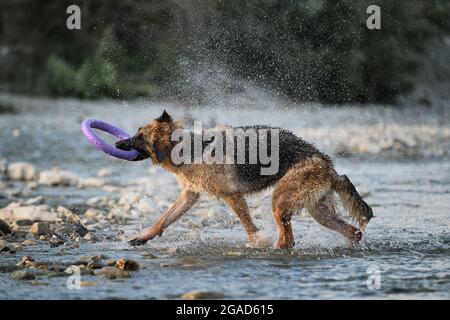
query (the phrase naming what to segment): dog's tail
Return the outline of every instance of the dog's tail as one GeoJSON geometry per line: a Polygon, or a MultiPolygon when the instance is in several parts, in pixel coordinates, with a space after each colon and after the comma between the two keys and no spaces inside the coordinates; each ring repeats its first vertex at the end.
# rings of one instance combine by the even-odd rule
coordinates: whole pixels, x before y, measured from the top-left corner
{"type": "Polygon", "coordinates": [[[374,216],[371,208],[363,199],[347,176],[343,175],[336,175],[332,186],[339,196],[339,197],[342,202],[344,207],[350,215],[359,225],[363,232],[370,219],[374,216]]]}

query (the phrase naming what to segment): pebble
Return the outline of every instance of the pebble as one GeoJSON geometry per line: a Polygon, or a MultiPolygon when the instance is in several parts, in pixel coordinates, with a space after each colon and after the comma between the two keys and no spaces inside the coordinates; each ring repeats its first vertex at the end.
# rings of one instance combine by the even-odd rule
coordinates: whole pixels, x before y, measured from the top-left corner
{"type": "Polygon", "coordinates": [[[97,237],[92,233],[89,232],[82,238],[87,241],[93,242],[97,241],[97,237]]]}
{"type": "Polygon", "coordinates": [[[166,251],[166,253],[171,254],[173,254],[177,253],[177,248],[175,247],[170,247],[172,248],[168,248],[166,251]]]}
{"type": "Polygon", "coordinates": [[[7,170],[7,175],[10,180],[19,180],[17,181],[31,180],[35,179],[38,173],[38,171],[31,163],[25,162],[16,162],[8,165],[7,170]]]}
{"type": "Polygon", "coordinates": [[[4,234],[11,234],[11,229],[10,225],[6,222],[4,220],[0,219],[0,232],[4,234]]]}
{"type": "Polygon", "coordinates": [[[36,244],[33,240],[29,239],[27,239],[23,241],[22,244],[24,246],[31,246],[36,244]]]}
{"type": "Polygon", "coordinates": [[[95,270],[95,275],[97,276],[101,275],[105,276],[110,279],[127,278],[130,276],[129,272],[113,267],[103,267],[103,268],[96,271],[95,270]]]}
{"type": "Polygon", "coordinates": [[[70,186],[77,185],[79,180],[78,176],[75,173],[68,171],[57,169],[51,169],[53,170],[42,171],[39,176],[39,183],[43,185],[54,186],[70,186]]]}
{"type": "Polygon", "coordinates": [[[83,237],[89,233],[88,229],[85,227],[79,222],[78,222],[76,223],[75,223],[73,227],[74,227],[74,232],[80,236],[83,237]]]}
{"type": "Polygon", "coordinates": [[[157,258],[154,254],[150,253],[142,253],[141,256],[143,259],[153,259],[157,258]]]}
{"type": "Polygon", "coordinates": [[[199,233],[197,229],[191,229],[193,230],[189,230],[186,234],[186,235],[189,239],[193,239],[194,240],[199,238],[199,233]]]}
{"type": "Polygon", "coordinates": [[[101,169],[97,172],[97,176],[100,177],[105,177],[113,175],[113,171],[111,169],[107,168],[103,168],[101,169]]]}
{"type": "Polygon", "coordinates": [[[0,179],[6,176],[7,172],[7,166],[8,168],[7,162],[5,158],[0,158],[0,179]]]}
{"type": "Polygon", "coordinates": [[[116,268],[118,268],[122,270],[136,271],[139,270],[139,264],[133,260],[125,259],[120,259],[115,263],[116,268]]]}
{"type": "Polygon", "coordinates": [[[0,218],[9,221],[25,220],[38,221],[61,221],[57,213],[51,210],[51,208],[47,205],[19,206],[21,205],[16,203],[12,203],[4,208],[0,210],[0,218]]]}
{"type": "Polygon", "coordinates": [[[90,208],[84,212],[84,216],[87,218],[96,218],[104,215],[104,212],[100,210],[92,208],[90,208]]]}
{"type": "Polygon", "coordinates": [[[31,263],[35,261],[31,256],[23,256],[17,264],[19,266],[21,266],[26,267],[31,265],[31,263]]]}
{"type": "Polygon", "coordinates": [[[88,281],[81,281],[80,284],[81,287],[88,287],[93,286],[97,284],[96,282],[88,281]]]}
{"type": "Polygon", "coordinates": [[[34,234],[39,236],[43,235],[47,235],[52,233],[51,231],[50,224],[46,222],[37,222],[33,224],[30,231],[34,234]]]}
{"type": "Polygon", "coordinates": [[[21,220],[16,220],[15,223],[17,226],[31,226],[33,223],[33,221],[29,219],[19,219],[21,220]]]}
{"type": "Polygon", "coordinates": [[[45,201],[43,196],[36,196],[38,197],[31,198],[24,202],[26,203],[23,204],[28,205],[37,205],[44,204],[45,201]]]}
{"type": "Polygon", "coordinates": [[[87,268],[92,269],[99,269],[103,267],[105,267],[100,259],[92,259],[86,264],[87,268]]]}
{"type": "Polygon", "coordinates": [[[220,299],[224,297],[224,294],[220,292],[208,291],[191,291],[193,292],[188,292],[181,295],[181,299],[191,300],[206,299],[220,299]]]}
{"type": "Polygon", "coordinates": [[[106,196],[96,196],[98,197],[93,197],[87,200],[86,203],[88,206],[99,207],[105,206],[108,204],[109,200],[106,196]]]}
{"type": "Polygon", "coordinates": [[[34,280],[35,278],[35,277],[34,273],[27,269],[25,270],[18,270],[11,273],[11,278],[15,280],[19,280],[23,281],[34,280]]]}
{"type": "Polygon", "coordinates": [[[106,184],[104,180],[99,178],[85,178],[87,179],[83,179],[79,180],[78,187],[81,188],[100,188],[104,186],[106,184]]]}
{"type": "Polygon", "coordinates": [[[49,284],[48,282],[33,280],[30,283],[30,285],[37,286],[48,286],[49,284]]]}
{"type": "Polygon", "coordinates": [[[19,244],[15,243],[11,243],[5,240],[0,240],[0,252],[5,252],[14,253],[19,250],[21,249],[21,246],[19,244]]]}

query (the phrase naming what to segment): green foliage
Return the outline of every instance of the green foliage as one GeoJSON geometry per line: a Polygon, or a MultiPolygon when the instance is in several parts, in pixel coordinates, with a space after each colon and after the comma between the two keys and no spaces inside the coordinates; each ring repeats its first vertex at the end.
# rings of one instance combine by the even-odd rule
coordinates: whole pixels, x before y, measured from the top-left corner
{"type": "Polygon", "coordinates": [[[140,96],[165,97],[179,94],[178,88],[186,84],[183,77],[189,70],[189,65],[180,65],[185,57],[199,62],[207,55],[218,59],[239,77],[252,80],[299,100],[333,103],[352,102],[392,102],[400,94],[405,94],[416,85],[419,72],[431,41],[450,34],[450,1],[396,0],[226,0],[197,1],[155,0],[150,1],[136,0],[84,1],[79,3],[82,10],[82,30],[70,31],[65,27],[66,9],[74,1],[2,0],[0,6],[0,86],[20,92],[75,96],[92,99],[101,97],[126,98],[140,96]],[[380,5],[382,12],[382,30],[368,30],[366,26],[366,8],[372,4],[380,5]]]}

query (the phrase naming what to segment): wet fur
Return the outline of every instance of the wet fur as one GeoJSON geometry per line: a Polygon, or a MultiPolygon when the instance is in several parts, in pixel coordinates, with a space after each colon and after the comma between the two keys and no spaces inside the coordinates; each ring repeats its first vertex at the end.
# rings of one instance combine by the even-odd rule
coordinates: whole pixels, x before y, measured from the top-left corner
{"type": "MultiPolygon", "coordinates": [[[[155,223],[152,227],[130,241],[131,245],[140,245],[157,236],[161,236],[165,229],[193,206],[198,200],[200,194],[206,194],[223,199],[239,218],[251,242],[256,242],[258,238],[257,229],[252,220],[245,198],[249,194],[258,192],[273,186],[272,203],[272,212],[278,228],[278,240],[275,247],[282,248],[294,247],[294,238],[292,233],[291,220],[292,214],[302,208],[306,208],[318,223],[341,234],[351,242],[358,242],[362,235],[362,231],[340,219],[335,211],[334,193],[338,194],[345,208],[363,230],[373,215],[370,207],[360,196],[348,178],[337,174],[329,157],[288,130],[279,129],[279,170],[276,174],[268,176],[260,175],[261,164],[185,164],[175,165],[171,160],[171,151],[177,142],[171,141],[172,132],[183,127],[176,122],[164,111],[162,115],[147,125],[139,129],[136,135],[130,139],[119,141],[116,146],[124,150],[136,149],[141,153],[140,159],[150,157],[153,163],[159,165],[176,176],[182,191],[175,202],[155,223]]],[[[276,129],[268,126],[256,126],[254,127],[241,127],[245,130],[249,128],[262,129],[276,129]]],[[[209,144],[207,142],[203,144],[203,149],[209,144]]],[[[221,131],[225,128],[216,128],[221,131]]]]}

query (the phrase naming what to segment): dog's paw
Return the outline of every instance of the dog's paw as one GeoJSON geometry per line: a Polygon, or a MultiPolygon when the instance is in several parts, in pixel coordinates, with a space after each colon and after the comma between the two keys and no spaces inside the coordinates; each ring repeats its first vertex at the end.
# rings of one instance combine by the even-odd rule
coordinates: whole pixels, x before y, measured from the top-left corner
{"type": "Polygon", "coordinates": [[[358,247],[360,241],[361,241],[363,233],[359,230],[356,230],[353,235],[348,239],[348,244],[349,242],[350,247],[358,247]]]}
{"type": "Polygon", "coordinates": [[[128,243],[132,246],[140,246],[145,245],[148,241],[148,239],[143,238],[139,237],[135,237],[137,238],[134,238],[128,241],[128,243]]]}
{"type": "Polygon", "coordinates": [[[363,235],[362,231],[359,230],[355,232],[354,240],[357,242],[358,242],[362,239],[362,235],[363,235]]]}
{"type": "Polygon", "coordinates": [[[260,232],[256,232],[258,233],[253,234],[249,237],[249,241],[246,245],[247,247],[252,248],[270,248],[271,246],[271,239],[269,238],[265,235],[260,232]]]}

